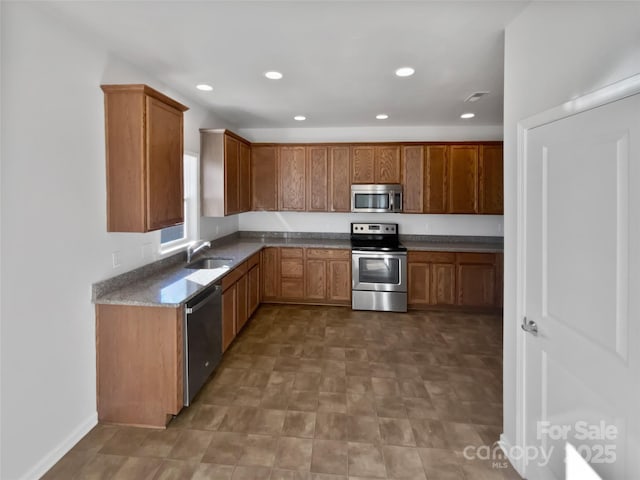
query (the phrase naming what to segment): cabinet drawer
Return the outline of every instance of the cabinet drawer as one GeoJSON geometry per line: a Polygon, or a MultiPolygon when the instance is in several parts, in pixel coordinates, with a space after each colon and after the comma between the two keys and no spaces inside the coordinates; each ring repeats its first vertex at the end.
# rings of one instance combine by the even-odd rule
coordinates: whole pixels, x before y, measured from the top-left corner
{"type": "Polygon", "coordinates": [[[302,281],[294,279],[284,279],[284,277],[281,281],[281,297],[287,299],[299,299],[303,297],[304,285],[302,281]]]}
{"type": "Polygon", "coordinates": [[[457,263],[478,264],[494,264],[496,261],[496,253],[457,253],[457,263]]]}
{"type": "Polygon", "coordinates": [[[303,249],[301,248],[297,248],[283,247],[285,248],[280,248],[280,252],[281,258],[297,258],[302,259],[303,257],[303,249]]]}
{"type": "Polygon", "coordinates": [[[260,251],[252,256],[246,261],[247,271],[249,270],[256,265],[260,263],[260,251]]]}
{"type": "Polygon", "coordinates": [[[351,250],[339,249],[321,249],[308,248],[306,251],[306,258],[323,259],[350,259],[351,250]]]}
{"type": "Polygon", "coordinates": [[[280,267],[281,267],[281,277],[298,278],[303,278],[303,260],[294,258],[282,258],[280,267]]]}
{"type": "Polygon", "coordinates": [[[239,265],[227,274],[222,280],[222,290],[224,291],[231,286],[237,282],[240,278],[246,274],[247,270],[247,264],[248,263],[244,262],[239,265]]]}
{"type": "Polygon", "coordinates": [[[454,263],[456,259],[456,254],[452,252],[440,252],[418,251],[409,251],[408,254],[408,262],[437,263],[454,263]]]}

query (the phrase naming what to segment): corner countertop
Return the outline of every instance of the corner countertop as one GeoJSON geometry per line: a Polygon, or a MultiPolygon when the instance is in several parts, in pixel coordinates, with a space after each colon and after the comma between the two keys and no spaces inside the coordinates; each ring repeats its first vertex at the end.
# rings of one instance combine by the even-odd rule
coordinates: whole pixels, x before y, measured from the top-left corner
{"type": "MultiPolygon", "coordinates": [[[[348,235],[340,234],[286,234],[251,232],[240,232],[213,242],[214,246],[195,258],[219,258],[230,259],[229,268],[206,270],[184,269],[184,252],[93,285],[93,304],[103,304],[179,308],[186,302],[220,280],[234,268],[265,247],[287,247],[351,249],[348,235]]],[[[432,251],[481,252],[502,252],[502,241],[493,237],[458,237],[406,236],[401,241],[409,250],[432,251]]]]}

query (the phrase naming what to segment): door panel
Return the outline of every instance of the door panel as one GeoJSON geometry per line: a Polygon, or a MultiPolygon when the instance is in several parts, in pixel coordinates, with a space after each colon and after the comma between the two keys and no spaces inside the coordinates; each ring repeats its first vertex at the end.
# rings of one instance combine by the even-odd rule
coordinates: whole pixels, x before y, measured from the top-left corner
{"type": "Polygon", "coordinates": [[[350,202],[351,172],[350,159],[350,150],[348,146],[336,146],[329,148],[330,162],[330,211],[337,212],[350,212],[351,207],[350,202]]]}
{"type": "Polygon", "coordinates": [[[326,212],[328,209],[328,151],[327,147],[315,147],[307,147],[307,187],[306,198],[307,202],[306,211],[322,211],[326,212]]]}
{"type": "Polygon", "coordinates": [[[251,146],[251,164],[250,168],[251,182],[251,209],[255,211],[276,211],[278,208],[278,184],[277,163],[278,163],[277,146],[251,146]]]}
{"type": "Polygon", "coordinates": [[[547,466],[534,461],[527,464],[527,478],[564,478],[563,439],[539,432],[540,422],[570,429],[565,439],[591,458],[590,465],[603,479],[640,478],[640,468],[637,453],[640,442],[640,417],[637,406],[640,402],[640,363],[637,356],[640,334],[638,323],[629,320],[640,318],[640,301],[632,292],[640,292],[640,224],[640,194],[636,187],[640,182],[640,97],[637,95],[528,131],[525,161],[526,192],[525,243],[525,269],[526,275],[525,312],[527,319],[536,322],[539,335],[525,334],[525,440],[528,445],[555,449],[547,466]],[[614,429],[616,434],[606,439],[585,439],[578,436],[577,422],[614,429]],[[615,452],[615,462],[594,454],[607,447],[615,452]]]}
{"type": "Polygon", "coordinates": [[[306,206],[305,198],[306,174],[305,147],[301,146],[295,147],[279,147],[279,204],[280,210],[304,211],[306,206]]]}
{"type": "Polygon", "coordinates": [[[409,146],[403,146],[403,213],[423,213],[424,173],[424,148],[420,145],[413,145],[409,146]]]}
{"type": "Polygon", "coordinates": [[[351,284],[352,280],[351,275],[351,262],[350,258],[345,260],[327,260],[328,278],[328,299],[331,301],[349,303],[351,302],[351,284]]]}
{"type": "Polygon", "coordinates": [[[477,213],[478,185],[478,145],[452,145],[450,148],[450,155],[447,172],[448,178],[448,213],[477,213]]]}
{"type": "Polygon", "coordinates": [[[426,147],[425,154],[424,197],[424,213],[447,213],[447,184],[448,180],[447,173],[449,147],[445,145],[430,145],[426,147]]]}
{"type": "Polygon", "coordinates": [[[325,300],[327,295],[326,266],[326,260],[306,260],[305,271],[305,295],[305,299],[316,300],[325,300]]]}
{"type": "Polygon", "coordinates": [[[371,146],[356,146],[352,148],[352,168],[351,183],[358,184],[371,184],[375,182],[374,169],[374,151],[375,147],[371,146]]]}

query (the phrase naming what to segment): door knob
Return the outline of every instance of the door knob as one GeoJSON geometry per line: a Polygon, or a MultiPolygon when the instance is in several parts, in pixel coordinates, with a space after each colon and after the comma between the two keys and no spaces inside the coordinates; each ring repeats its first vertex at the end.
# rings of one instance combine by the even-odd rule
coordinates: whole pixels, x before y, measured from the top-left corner
{"type": "Polygon", "coordinates": [[[536,322],[532,320],[528,320],[525,316],[523,319],[523,323],[521,325],[522,330],[535,336],[539,335],[538,334],[538,328],[536,322]]]}

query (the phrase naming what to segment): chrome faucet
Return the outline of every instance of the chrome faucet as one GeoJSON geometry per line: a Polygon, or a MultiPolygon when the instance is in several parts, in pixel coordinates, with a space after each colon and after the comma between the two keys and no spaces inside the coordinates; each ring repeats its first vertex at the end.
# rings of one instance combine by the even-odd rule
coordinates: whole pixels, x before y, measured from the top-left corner
{"type": "Polygon", "coordinates": [[[211,243],[208,241],[199,240],[195,241],[188,245],[187,252],[187,263],[191,262],[193,256],[199,251],[206,247],[211,247],[211,243]]]}

